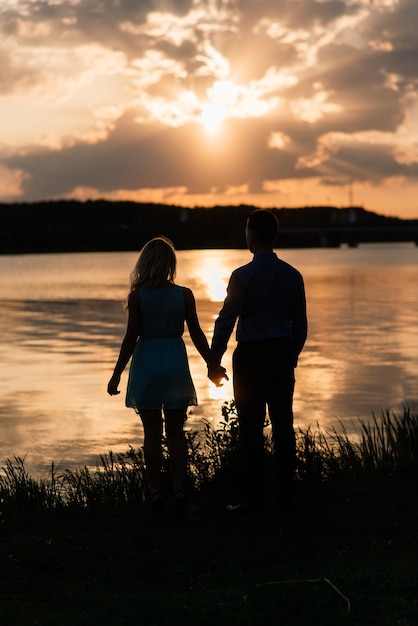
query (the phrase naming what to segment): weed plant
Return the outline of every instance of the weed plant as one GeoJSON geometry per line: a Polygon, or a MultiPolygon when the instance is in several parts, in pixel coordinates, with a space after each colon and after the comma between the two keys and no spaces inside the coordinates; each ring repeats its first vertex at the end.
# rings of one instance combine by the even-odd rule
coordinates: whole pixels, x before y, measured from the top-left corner
{"type": "MultiPolygon", "coordinates": [[[[374,415],[370,423],[360,422],[360,436],[357,442],[352,441],[342,427],[325,433],[320,428],[297,431],[297,480],[301,485],[315,485],[360,488],[366,484],[389,481],[402,483],[418,480],[418,413],[406,407],[401,415],[384,411],[379,418],[374,415]]],[[[23,458],[6,459],[0,474],[0,521],[4,524],[28,519],[40,514],[69,511],[115,512],[128,508],[140,509],[145,506],[149,491],[142,451],[131,447],[126,453],[102,455],[96,471],[85,467],[74,471],[66,470],[59,476],[53,463],[47,479],[34,479],[28,474],[23,458]]],[[[223,404],[222,420],[217,428],[213,428],[209,422],[205,422],[202,431],[191,431],[187,433],[189,452],[189,466],[188,479],[190,492],[195,499],[221,498],[236,480],[237,458],[239,451],[239,428],[234,402],[223,404]]],[[[270,435],[265,435],[267,472],[272,466],[273,446],[270,435]]],[[[164,443],[164,471],[166,482],[170,482],[170,471],[167,447],[164,443]]]]}
{"type": "Polygon", "coordinates": [[[352,441],[341,424],[339,431],[334,427],[328,434],[318,429],[314,432],[310,427],[305,431],[299,430],[297,439],[298,477],[300,481],[333,483],[357,486],[370,482],[395,481],[407,478],[416,479],[418,470],[418,413],[405,406],[402,414],[397,414],[387,411],[382,412],[380,418],[373,414],[371,423],[360,420],[360,436],[357,442],[352,441]]]}

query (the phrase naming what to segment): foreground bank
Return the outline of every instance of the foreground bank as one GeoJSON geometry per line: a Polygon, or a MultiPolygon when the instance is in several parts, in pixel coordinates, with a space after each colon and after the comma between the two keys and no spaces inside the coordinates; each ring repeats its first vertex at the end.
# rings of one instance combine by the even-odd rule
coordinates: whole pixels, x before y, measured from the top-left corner
{"type": "Polygon", "coordinates": [[[64,476],[33,482],[16,459],[4,467],[1,485],[0,620],[6,624],[132,624],[255,624],[296,624],[415,625],[418,621],[417,587],[418,527],[417,488],[417,414],[407,410],[400,416],[384,414],[371,425],[364,425],[362,439],[355,445],[344,434],[298,433],[298,481],[295,505],[290,511],[270,512],[258,517],[230,517],[222,508],[233,473],[237,431],[233,406],[224,405],[224,424],[215,432],[208,426],[203,438],[191,435],[190,489],[193,495],[188,519],[180,525],[168,516],[156,526],[141,495],[146,493],[141,453],[133,451],[116,458],[104,456],[95,475],[83,470],[64,476]]]}

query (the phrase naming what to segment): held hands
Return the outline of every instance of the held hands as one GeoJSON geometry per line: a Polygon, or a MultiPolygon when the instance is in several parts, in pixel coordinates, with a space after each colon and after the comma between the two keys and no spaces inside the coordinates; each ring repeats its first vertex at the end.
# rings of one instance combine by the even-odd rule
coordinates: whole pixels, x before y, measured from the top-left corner
{"type": "Polygon", "coordinates": [[[119,389],[118,391],[118,386],[120,382],[120,376],[114,374],[111,378],[108,384],[107,391],[110,396],[121,394],[120,393],[119,389]]]}
{"type": "Polygon", "coordinates": [[[228,381],[229,378],[224,367],[219,365],[215,367],[208,368],[208,376],[211,381],[218,387],[223,386],[222,380],[224,379],[228,381]]]}

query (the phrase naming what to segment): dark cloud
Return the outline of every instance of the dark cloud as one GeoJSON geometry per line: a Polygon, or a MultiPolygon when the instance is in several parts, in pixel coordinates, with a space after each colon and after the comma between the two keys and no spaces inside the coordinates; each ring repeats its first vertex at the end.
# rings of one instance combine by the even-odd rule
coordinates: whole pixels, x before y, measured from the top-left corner
{"type": "MultiPolygon", "coordinates": [[[[31,172],[31,178],[24,182],[24,194],[29,200],[67,195],[80,186],[96,188],[105,193],[121,189],[155,188],[187,186],[189,193],[208,193],[212,187],[223,188],[233,185],[249,184],[252,191],[260,191],[263,179],[300,178],[319,176],[337,177],[354,176],[358,180],[376,179],[386,175],[417,175],[417,168],[394,163],[391,146],[373,146],[366,143],[341,148],[326,161],[313,168],[295,170],[295,155],[293,151],[270,150],[266,148],[270,126],[264,121],[233,121],[228,123],[223,142],[214,147],[203,140],[201,127],[193,124],[174,129],[156,125],[145,129],[135,124],[131,114],[126,114],[104,144],[81,144],[58,152],[44,151],[8,159],[8,166],[31,172]]],[[[303,152],[307,153],[315,147],[315,134],[300,131],[294,137],[303,152]]]]}
{"type": "MultiPolygon", "coordinates": [[[[259,188],[263,177],[261,171],[267,165],[272,176],[277,174],[277,163],[268,164],[271,157],[265,148],[268,129],[262,127],[262,123],[251,125],[244,121],[231,122],[225,132],[224,140],[215,147],[205,141],[200,126],[190,124],[176,129],[155,125],[145,129],[135,124],[131,114],[126,114],[104,144],[79,144],[71,148],[58,151],[45,150],[12,157],[7,160],[7,166],[22,169],[32,174],[24,184],[24,196],[30,199],[36,199],[66,195],[79,186],[98,188],[104,193],[119,189],[134,190],[142,187],[153,188],[187,186],[190,192],[207,193],[213,187],[225,187],[249,182],[259,188]]],[[[293,161],[286,166],[286,174],[291,174],[293,161]]],[[[285,173],[281,156],[280,171],[285,173]]]]}
{"type": "Polygon", "coordinates": [[[375,146],[364,143],[346,147],[340,148],[336,154],[330,159],[322,163],[315,168],[315,174],[330,179],[335,179],[338,181],[346,181],[341,184],[347,184],[347,179],[352,179],[358,181],[369,181],[376,182],[388,173],[393,175],[405,173],[405,169],[394,165],[390,147],[375,146]]]}

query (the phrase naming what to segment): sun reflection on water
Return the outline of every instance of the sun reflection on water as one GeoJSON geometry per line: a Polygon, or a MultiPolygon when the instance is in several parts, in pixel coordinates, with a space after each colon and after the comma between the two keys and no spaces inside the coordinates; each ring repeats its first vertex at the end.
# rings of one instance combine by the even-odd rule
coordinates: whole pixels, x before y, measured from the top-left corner
{"type": "Polygon", "coordinates": [[[226,262],[225,255],[220,255],[218,250],[203,250],[193,256],[187,264],[187,270],[188,278],[192,280],[193,290],[197,299],[209,300],[212,302],[221,302],[225,298],[226,292],[226,288],[231,269],[230,264],[226,262]]]}

